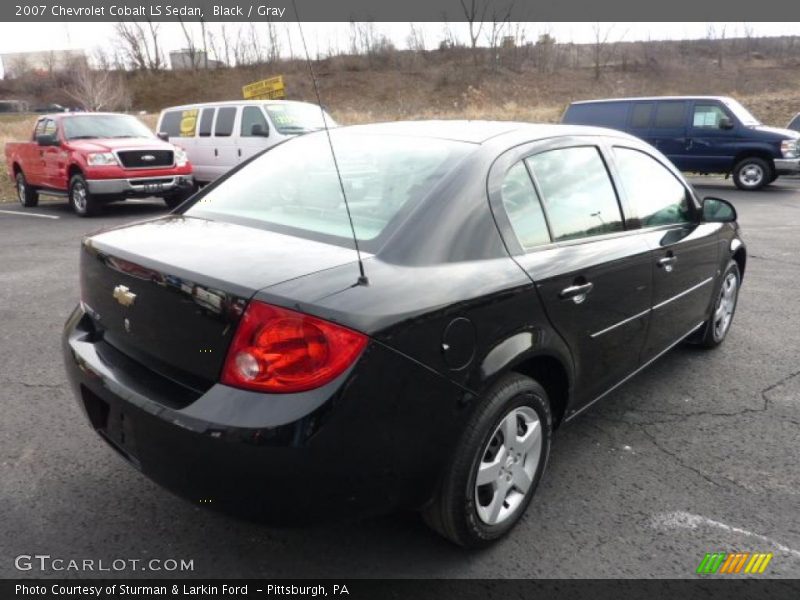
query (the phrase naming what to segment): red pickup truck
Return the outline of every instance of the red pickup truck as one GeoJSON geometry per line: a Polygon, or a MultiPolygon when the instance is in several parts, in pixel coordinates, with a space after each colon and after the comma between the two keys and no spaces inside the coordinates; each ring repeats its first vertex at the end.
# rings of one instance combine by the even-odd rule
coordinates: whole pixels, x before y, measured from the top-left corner
{"type": "Polygon", "coordinates": [[[5,147],[8,174],[15,181],[19,200],[23,207],[35,207],[41,194],[67,197],[72,208],[79,216],[89,216],[98,212],[103,203],[127,198],[156,196],[163,198],[168,207],[173,208],[185,200],[195,189],[191,165],[182,149],[156,137],[143,123],[133,116],[111,113],[73,113],[46,115],[37,120],[30,141],[7,143],[5,147]]]}

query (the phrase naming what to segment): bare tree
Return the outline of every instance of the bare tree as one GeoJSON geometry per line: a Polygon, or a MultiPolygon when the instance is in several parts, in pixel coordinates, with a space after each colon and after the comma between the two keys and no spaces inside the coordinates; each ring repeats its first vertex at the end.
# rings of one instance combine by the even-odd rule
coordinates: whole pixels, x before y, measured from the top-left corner
{"type": "Polygon", "coordinates": [[[477,64],[477,56],[475,52],[478,40],[481,34],[489,7],[489,0],[459,0],[469,29],[470,46],[473,52],[473,57],[477,64]]]}
{"type": "Polygon", "coordinates": [[[199,63],[197,55],[197,48],[195,43],[193,34],[184,21],[179,15],[178,20],[180,24],[186,43],[185,51],[189,58],[191,70],[195,70],[199,67],[199,63]]]}
{"type": "MultiPolygon", "coordinates": [[[[594,79],[599,81],[601,74],[601,69],[607,65],[610,47],[608,40],[614,28],[613,24],[603,30],[602,23],[595,23],[593,26],[593,34],[592,51],[594,71],[594,79]]],[[[619,37],[624,37],[625,33],[619,37]]]]}
{"type": "Polygon", "coordinates": [[[106,70],[92,70],[85,64],[73,70],[70,85],[64,89],[65,93],[81,105],[84,109],[92,111],[105,110],[115,110],[129,107],[129,102],[127,88],[121,76],[106,70]]]}
{"type": "Polygon", "coordinates": [[[267,54],[267,62],[272,64],[277,62],[280,60],[281,50],[281,43],[277,27],[275,23],[271,21],[267,21],[267,39],[268,43],[267,54]]]}
{"type": "Polygon", "coordinates": [[[421,27],[412,22],[409,24],[410,28],[409,33],[406,38],[406,42],[408,49],[416,53],[420,53],[426,51],[426,45],[424,33],[421,27]]]}
{"type": "Polygon", "coordinates": [[[139,22],[127,22],[121,21],[116,24],[115,29],[118,36],[122,42],[122,50],[130,66],[139,70],[160,70],[164,65],[163,56],[159,44],[159,25],[147,20],[147,29],[139,22]]]}

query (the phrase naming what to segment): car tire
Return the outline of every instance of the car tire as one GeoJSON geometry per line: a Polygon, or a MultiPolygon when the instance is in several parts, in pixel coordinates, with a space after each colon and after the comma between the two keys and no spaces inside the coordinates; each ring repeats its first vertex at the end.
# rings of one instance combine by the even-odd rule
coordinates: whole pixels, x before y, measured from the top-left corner
{"type": "Polygon", "coordinates": [[[75,174],[70,180],[68,197],[70,205],[73,211],[80,217],[88,217],[97,213],[99,209],[99,202],[89,191],[88,185],[84,177],[79,174],[75,174]]]}
{"type": "Polygon", "coordinates": [[[700,346],[706,348],[715,348],[723,343],[732,323],[738,301],[738,295],[741,284],[741,274],[737,263],[731,259],[724,271],[719,288],[716,293],[713,310],[702,331],[702,337],[697,341],[700,346]]]}
{"type": "Polygon", "coordinates": [[[735,166],[733,172],[733,179],[736,186],[740,189],[746,191],[755,191],[760,189],[772,181],[773,169],[771,165],[764,159],[757,157],[751,157],[740,160],[735,166]]]}
{"type": "Polygon", "coordinates": [[[523,515],[534,494],[545,468],[549,456],[552,428],[552,416],[548,397],[544,388],[531,378],[513,372],[505,376],[489,389],[468,422],[431,503],[423,510],[423,517],[429,526],[446,538],[464,547],[477,548],[487,546],[508,533],[523,515]],[[506,442],[507,426],[515,427],[516,435],[513,442],[506,442]]]}
{"type": "Polygon", "coordinates": [[[18,199],[21,205],[22,206],[28,208],[37,206],[39,201],[39,195],[35,188],[30,187],[22,171],[19,171],[16,176],[16,184],[18,199]]]}

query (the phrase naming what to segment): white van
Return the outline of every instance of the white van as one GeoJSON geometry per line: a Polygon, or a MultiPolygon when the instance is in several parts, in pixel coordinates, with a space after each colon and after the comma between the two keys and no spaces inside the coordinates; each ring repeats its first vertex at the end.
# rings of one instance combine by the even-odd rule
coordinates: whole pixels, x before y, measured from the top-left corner
{"type": "MultiPolygon", "coordinates": [[[[324,128],[321,111],[318,105],[303,102],[275,100],[238,100],[224,102],[202,103],[166,108],[161,113],[156,130],[161,138],[185,149],[193,166],[195,179],[200,185],[209,183],[255,154],[296,135],[324,128]]],[[[330,128],[337,125],[326,112],[325,117],[330,128]]]]}

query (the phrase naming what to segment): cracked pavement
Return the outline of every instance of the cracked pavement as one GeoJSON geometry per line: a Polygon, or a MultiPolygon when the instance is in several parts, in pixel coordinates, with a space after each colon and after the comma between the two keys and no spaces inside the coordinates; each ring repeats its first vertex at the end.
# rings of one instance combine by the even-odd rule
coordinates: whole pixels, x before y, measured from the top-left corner
{"type": "MultiPolygon", "coordinates": [[[[193,558],[197,577],[691,577],[706,551],[775,552],[765,577],[800,577],[800,289],[800,180],[783,180],[760,193],[741,193],[723,179],[695,179],[700,195],[717,195],[735,202],[750,253],[738,310],[726,344],[712,352],[680,346],[556,433],[549,468],[527,513],[513,534],[486,551],[471,553],[457,549],[428,531],[415,514],[403,513],[359,522],[298,529],[268,528],[207,511],[166,493],[127,465],[90,432],[65,384],[59,346],[61,326],[78,298],[77,250],[80,237],[94,229],[160,214],[164,208],[157,201],[114,205],[100,218],[85,221],[72,216],[62,202],[45,203],[35,211],[61,217],[57,220],[0,214],[0,405],[0,577],[77,575],[73,573],[15,572],[12,559],[19,554],[43,553],[65,558],[193,558]]],[[[106,575],[147,576],[151,573],[124,572],[106,575]]]]}

